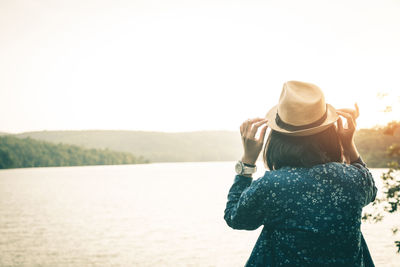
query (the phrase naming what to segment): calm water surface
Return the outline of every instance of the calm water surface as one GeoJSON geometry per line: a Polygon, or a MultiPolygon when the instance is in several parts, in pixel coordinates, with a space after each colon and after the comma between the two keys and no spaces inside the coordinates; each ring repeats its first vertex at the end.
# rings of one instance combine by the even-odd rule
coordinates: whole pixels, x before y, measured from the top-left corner
{"type": "MultiPolygon", "coordinates": [[[[17,169],[0,171],[0,266],[145,266],[243,266],[251,252],[262,227],[254,231],[244,231],[232,230],[224,223],[223,216],[227,193],[234,179],[233,162],[222,163],[177,163],[137,165],[76,167],[17,169]]],[[[399,266],[400,255],[396,255],[393,243],[395,239],[390,230],[393,225],[400,223],[399,216],[390,216],[379,224],[363,224],[363,231],[375,262],[377,266],[399,266]]],[[[372,172],[377,181],[382,170],[376,169],[372,172]]],[[[263,171],[259,170],[257,177],[261,176],[263,171]]]]}

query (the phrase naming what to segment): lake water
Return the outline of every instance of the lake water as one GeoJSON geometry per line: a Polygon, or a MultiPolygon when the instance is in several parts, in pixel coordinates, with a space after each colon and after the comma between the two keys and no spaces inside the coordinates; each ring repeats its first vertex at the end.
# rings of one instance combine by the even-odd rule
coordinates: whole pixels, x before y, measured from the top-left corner
{"type": "MultiPolygon", "coordinates": [[[[234,162],[221,162],[219,163],[173,163],[138,165],[43,168],[0,170],[0,266],[52,266],[222,266],[243,266],[248,258],[262,227],[254,231],[241,231],[230,229],[223,219],[223,212],[225,207],[227,194],[234,177],[234,162]]],[[[391,227],[400,221],[398,216],[387,216],[383,222],[378,224],[363,223],[363,232],[377,266],[399,266],[400,255],[396,254],[393,242],[396,238],[391,233],[391,227]]],[[[372,169],[374,175],[377,181],[382,170],[372,169]]],[[[263,171],[260,170],[255,177],[261,176],[263,171]]]]}

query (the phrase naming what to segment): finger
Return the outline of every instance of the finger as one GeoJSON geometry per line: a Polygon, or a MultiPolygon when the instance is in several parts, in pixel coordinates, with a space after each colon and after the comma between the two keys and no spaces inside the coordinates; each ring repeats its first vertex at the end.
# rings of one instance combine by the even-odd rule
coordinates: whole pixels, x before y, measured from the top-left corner
{"type": "Polygon", "coordinates": [[[356,118],[358,118],[360,113],[359,112],[359,108],[357,103],[355,103],[356,115],[355,119],[356,118]]]}
{"type": "Polygon", "coordinates": [[[252,118],[254,119],[249,119],[246,121],[246,125],[244,131],[244,136],[249,137],[251,133],[253,123],[263,120],[263,118],[252,118]]]}
{"type": "Polygon", "coordinates": [[[265,118],[261,118],[257,117],[257,118],[250,119],[250,123],[251,121],[252,123],[260,121],[265,120],[265,118]]]}
{"type": "Polygon", "coordinates": [[[339,132],[343,132],[343,123],[341,118],[339,117],[337,121],[338,130],[339,132]]]}
{"type": "Polygon", "coordinates": [[[266,119],[262,119],[264,120],[254,123],[250,132],[250,138],[254,138],[257,132],[259,127],[267,122],[267,120],[266,119]]]}
{"type": "Polygon", "coordinates": [[[254,119],[250,119],[249,122],[249,127],[250,129],[248,130],[251,130],[253,125],[256,123],[260,122],[266,119],[264,118],[252,118],[254,119]]]}
{"type": "Polygon", "coordinates": [[[349,112],[344,111],[340,110],[335,111],[338,113],[336,114],[340,114],[339,115],[344,117],[345,118],[349,117],[348,116],[352,117],[352,114],[349,112]]]}
{"type": "Polygon", "coordinates": [[[268,128],[268,127],[269,126],[265,125],[261,128],[259,140],[262,144],[264,141],[266,132],[268,128]]]}
{"type": "Polygon", "coordinates": [[[337,109],[338,111],[347,112],[345,113],[355,114],[356,112],[356,110],[347,108],[342,108],[344,109],[337,109]]]}
{"type": "Polygon", "coordinates": [[[261,118],[257,117],[258,118],[254,118],[250,119],[250,118],[245,121],[244,123],[249,124],[251,124],[255,122],[263,120],[265,118],[261,118]]]}
{"type": "Polygon", "coordinates": [[[243,132],[242,136],[246,136],[248,127],[249,127],[250,121],[250,119],[246,120],[245,122],[243,122],[242,126],[243,124],[243,132]]]}
{"type": "Polygon", "coordinates": [[[350,129],[355,129],[356,127],[356,119],[354,115],[355,114],[349,114],[350,116],[350,122],[349,119],[347,123],[349,124],[350,129]]]}
{"type": "Polygon", "coordinates": [[[242,137],[245,135],[246,129],[248,127],[249,119],[245,121],[241,124],[240,129],[240,133],[242,137]]]}
{"type": "Polygon", "coordinates": [[[337,113],[345,118],[346,118],[348,126],[349,126],[349,129],[355,129],[355,123],[353,119],[353,116],[350,114],[345,112],[339,111],[337,111],[337,113]]]}
{"type": "Polygon", "coordinates": [[[356,120],[358,118],[359,114],[358,104],[357,107],[355,103],[355,109],[344,108],[342,109],[337,109],[337,111],[340,111],[351,114],[352,115],[354,120],[356,120]]]}
{"type": "Polygon", "coordinates": [[[240,135],[243,143],[244,141],[244,125],[243,123],[240,127],[240,135]]]}

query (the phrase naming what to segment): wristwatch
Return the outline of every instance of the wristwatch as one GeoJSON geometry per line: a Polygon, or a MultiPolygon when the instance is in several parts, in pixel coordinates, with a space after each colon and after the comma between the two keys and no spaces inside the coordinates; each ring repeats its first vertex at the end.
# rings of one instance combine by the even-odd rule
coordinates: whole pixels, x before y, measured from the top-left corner
{"type": "Polygon", "coordinates": [[[246,164],[241,161],[238,161],[235,166],[235,170],[238,175],[246,175],[255,173],[257,171],[257,167],[254,165],[250,165],[246,164]]]}

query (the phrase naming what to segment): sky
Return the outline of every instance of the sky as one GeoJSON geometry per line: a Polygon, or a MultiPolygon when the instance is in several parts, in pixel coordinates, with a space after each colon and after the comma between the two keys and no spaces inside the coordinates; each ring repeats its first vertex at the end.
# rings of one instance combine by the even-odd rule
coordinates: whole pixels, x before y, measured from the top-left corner
{"type": "Polygon", "coordinates": [[[105,0],[0,0],[0,131],[13,133],[47,130],[85,130],[92,129],[161,131],[170,132],[208,130],[238,130],[241,123],[248,118],[263,117],[271,107],[277,104],[283,83],[289,80],[297,80],[314,83],[324,91],[327,102],[337,108],[352,107],[356,101],[360,108],[359,128],[373,127],[400,118],[400,0],[360,1],[297,1],[173,0],[139,0],[135,1],[105,0]],[[384,112],[387,106],[392,106],[392,112],[384,112]]]}

